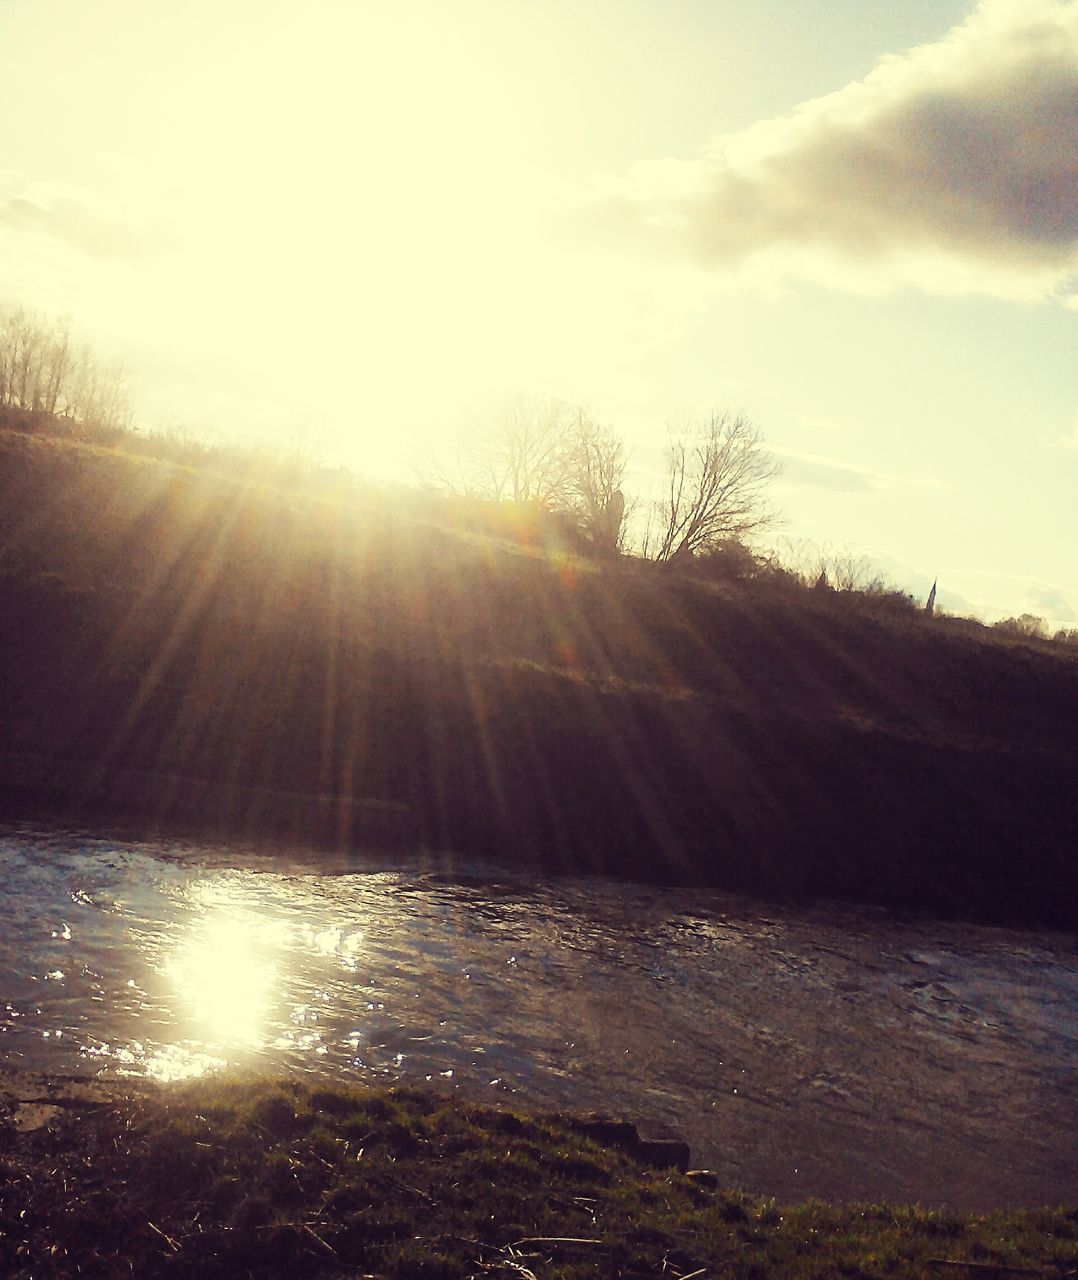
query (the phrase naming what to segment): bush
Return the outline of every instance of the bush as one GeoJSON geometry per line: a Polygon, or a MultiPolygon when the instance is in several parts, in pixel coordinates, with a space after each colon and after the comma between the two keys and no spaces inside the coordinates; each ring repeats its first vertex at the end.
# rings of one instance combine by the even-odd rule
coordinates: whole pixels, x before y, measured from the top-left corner
{"type": "Polygon", "coordinates": [[[1026,638],[1046,639],[1048,634],[1045,619],[1026,613],[1016,618],[1003,619],[994,624],[994,629],[1015,637],[1026,638]]]}

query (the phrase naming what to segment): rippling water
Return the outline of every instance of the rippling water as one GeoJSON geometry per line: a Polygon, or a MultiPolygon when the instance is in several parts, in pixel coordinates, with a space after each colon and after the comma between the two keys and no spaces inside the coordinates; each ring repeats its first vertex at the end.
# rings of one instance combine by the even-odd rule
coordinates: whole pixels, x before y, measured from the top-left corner
{"type": "Polygon", "coordinates": [[[895,922],[845,907],[793,912],[714,892],[663,889],[584,879],[538,880],[484,865],[447,877],[421,867],[168,843],[118,843],[75,832],[0,828],[0,1064],[30,1070],[146,1076],[167,1082],[227,1068],[320,1075],[342,1080],[424,1082],[530,1105],[623,1113],[654,1133],[674,1131],[691,1141],[695,1163],[718,1169],[726,1182],[778,1197],[890,1198],[975,1208],[1078,1200],[1078,953],[1073,939],[949,924],[895,922]]]}

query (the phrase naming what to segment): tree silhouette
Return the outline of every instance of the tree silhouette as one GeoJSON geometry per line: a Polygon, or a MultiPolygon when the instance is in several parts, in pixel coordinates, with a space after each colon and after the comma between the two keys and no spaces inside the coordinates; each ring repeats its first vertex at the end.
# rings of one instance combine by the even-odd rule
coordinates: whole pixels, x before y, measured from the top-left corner
{"type": "Polygon", "coordinates": [[[21,308],[0,311],[0,407],[51,416],[62,415],[80,423],[110,430],[128,425],[129,409],[121,371],[101,365],[88,346],[73,347],[67,320],[51,323],[21,308]]]}
{"type": "Polygon", "coordinates": [[[781,468],[767,450],[760,431],[744,416],[714,412],[699,431],[671,440],[667,453],[667,493],[656,505],[657,531],[653,559],[678,563],[730,539],[743,540],[772,523],[775,514],[766,501],[767,488],[781,468]]]}

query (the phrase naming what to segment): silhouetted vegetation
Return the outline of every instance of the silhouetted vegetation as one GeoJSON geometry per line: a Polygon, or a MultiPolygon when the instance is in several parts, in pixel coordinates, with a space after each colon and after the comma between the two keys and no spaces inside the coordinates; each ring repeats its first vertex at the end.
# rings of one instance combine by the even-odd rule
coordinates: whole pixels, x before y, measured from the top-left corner
{"type": "Polygon", "coordinates": [[[993,624],[997,629],[1007,634],[1023,638],[1044,639],[1048,638],[1048,629],[1044,618],[1026,613],[1019,616],[1001,620],[993,624]]]}
{"type": "Polygon", "coordinates": [[[0,445],[0,691],[6,724],[0,772],[11,809],[122,816],[146,825],[180,824],[330,843],[408,842],[438,853],[485,853],[545,868],[718,883],[771,894],[852,896],[897,907],[1073,925],[1078,897],[1078,784],[1072,729],[1078,715],[1078,667],[1071,648],[948,617],[926,618],[919,604],[884,587],[820,590],[731,538],[711,542],[680,571],[629,557],[594,556],[580,526],[544,506],[427,490],[379,491],[305,459],[268,459],[163,436],[99,437],[43,410],[5,410],[0,445]]]}
{"type": "Polygon", "coordinates": [[[125,1094],[115,1087],[76,1091],[37,1085],[38,1106],[57,1113],[50,1124],[19,1133],[22,1108],[0,1120],[0,1270],[12,1280],[68,1276],[233,1277],[376,1275],[390,1280],[545,1275],[563,1277],[813,1277],[822,1275],[924,1277],[933,1267],[1037,1268],[1024,1274],[1068,1274],[1078,1261],[1078,1218],[1063,1208],[974,1214],[873,1204],[777,1204],[722,1187],[719,1175],[648,1169],[621,1149],[584,1138],[579,1125],[564,1117],[523,1115],[410,1089],[380,1092],[288,1084],[210,1084],[125,1094]]]}
{"type": "Polygon", "coordinates": [[[623,494],[628,458],[623,444],[611,429],[598,423],[580,406],[571,406],[552,397],[522,397],[506,403],[492,421],[476,429],[461,450],[453,467],[438,465],[428,468],[427,480],[446,494],[492,503],[509,503],[521,511],[541,512],[581,549],[601,555],[613,555],[625,546],[628,509],[623,494]]]}
{"type": "Polygon", "coordinates": [[[780,468],[765,449],[761,433],[747,418],[726,413],[714,413],[700,429],[671,439],[667,452],[666,494],[653,508],[654,524],[649,524],[644,544],[644,554],[659,561],[683,563],[725,544],[743,541],[765,528],[775,517],[767,505],[767,488],[780,468]]]}
{"type": "Polygon", "coordinates": [[[0,409],[15,411],[8,414],[8,422],[31,424],[37,415],[46,420],[65,419],[70,429],[84,428],[113,435],[129,425],[130,412],[120,370],[104,367],[85,344],[75,346],[67,322],[52,323],[22,309],[0,309],[0,409]]]}

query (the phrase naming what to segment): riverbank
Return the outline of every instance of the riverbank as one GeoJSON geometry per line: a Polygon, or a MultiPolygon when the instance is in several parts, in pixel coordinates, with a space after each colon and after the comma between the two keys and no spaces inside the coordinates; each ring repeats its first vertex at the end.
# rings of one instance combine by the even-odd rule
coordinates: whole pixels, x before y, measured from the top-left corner
{"type": "Polygon", "coordinates": [[[987,1269],[1030,1268],[1029,1274],[1067,1276],[1078,1270],[1078,1211],[1053,1209],[973,1215],[880,1205],[774,1204],[722,1188],[722,1174],[649,1167],[649,1152],[627,1146],[619,1126],[585,1128],[570,1117],[523,1115],[419,1090],[363,1091],[287,1082],[208,1082],[165,1090],[119,1082],[60,1080],[0,1076],[0,1270],[8,1277],[112,1276],[330,1276],[360,1273],[394,1280],[483,1276],[635,1277],[894,1276],[983,1275],[987,1269]]]}
{"type": "Polygon", "coordinates": [[[907,602],[809,590],[780,576],[742,581],[688,576],[628,557],[600,564],[571,553],[543,523],[454,505],[433,494],[301,492],[124,452],[0,432],[0,702],[6,707],[0,785],[6,814],[45,813],[87,823],[118,817],[149,832],[188,829],[342,848],[382,845],[510,860],[532,869],[727,887],[784,899],[847,898],[900,910],[1074,930],[1078,924],[1078,774],[1073,727],[1078,721],[1078,659],[1064,646],[1006,641],[971,622],[927,618],[907,602]]]}

